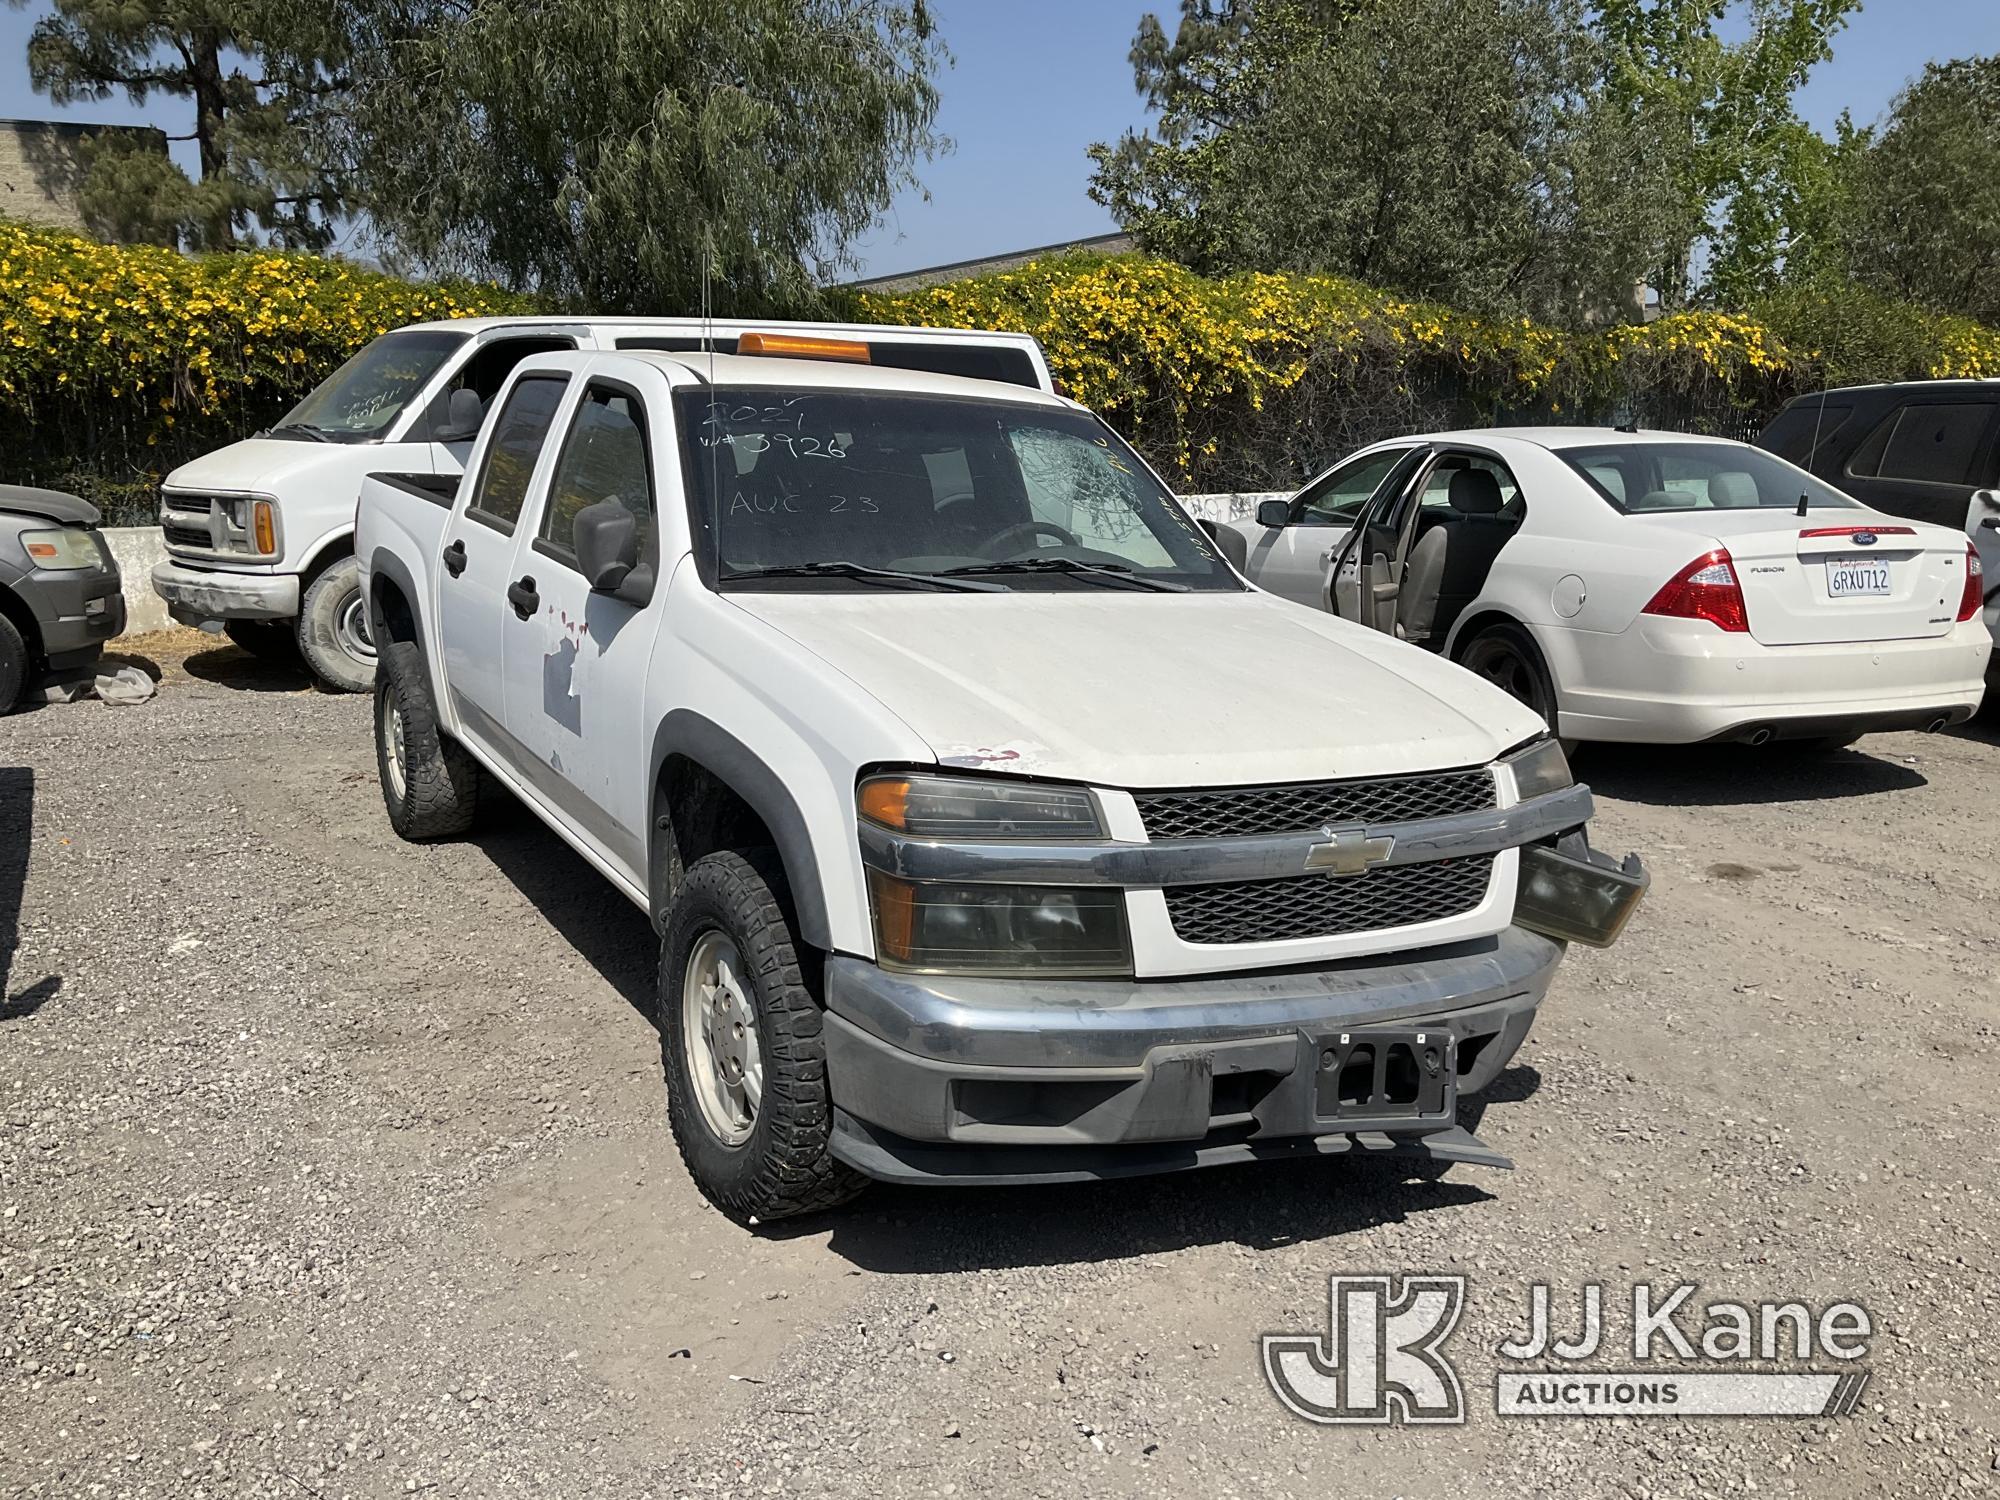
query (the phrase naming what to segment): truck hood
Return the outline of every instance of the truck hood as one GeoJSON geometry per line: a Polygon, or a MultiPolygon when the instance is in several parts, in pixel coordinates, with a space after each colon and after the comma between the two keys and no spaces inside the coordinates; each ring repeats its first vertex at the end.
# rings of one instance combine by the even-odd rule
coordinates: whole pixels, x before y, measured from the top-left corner
{"type": "Polygon", "coordinates": [[[1539,717],[1493,685],[1427,652],[1260,592],[1156,595],[1106,590],[1087,593],[927,594],[884,591],[867,594],[733,592],[729,600],[798,643],[879,701],[928,743],[940,764],[1054,777],[1113,787],[1154,788],[1337,779],[1482,764],[1543,730],[1539,717]]]}
{"type": "MultiPolygon", "coordinates": [[[[291,473],[307,470],[324,471],[330,454],[367,455],[379,452],[378,444],[333,445],[301,440],[270,438],[250,438],[225,446],[185,463],[167,475],[164,482],[166,488],[205,492],[260,491],[274,489],[291,473]]],[[[360,464],[375,467],[362,457],[360,464]]]]}
{"type": "Polygon", "coordinates": [[[102,519],[95,507],[78,497],[62,492],[17,485],[0,485],[0,511],[32,516],[68,525],[94,527],[102,519]]]}

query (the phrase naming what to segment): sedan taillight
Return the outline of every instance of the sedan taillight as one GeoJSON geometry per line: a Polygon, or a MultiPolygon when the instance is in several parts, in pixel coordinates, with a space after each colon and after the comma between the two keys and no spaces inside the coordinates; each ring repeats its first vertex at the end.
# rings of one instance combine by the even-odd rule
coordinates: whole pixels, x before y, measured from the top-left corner
{"type": "Polygon", "coordinates": [[[1957,620],[1963,622],[1971,619],[1980,612],[1983,601],[1983,566],[1976,548],[1969,542],[1967,548],[1966,571],[1957,620]]]}
{"type": "Polygon", "coordinates": [[[1718,548],[1701,555],[1667,582],[1641,612],[1658,616],[1706,620],[1726,632],[1748,633],[1747,609],[1728,549],[1718,548]]]}

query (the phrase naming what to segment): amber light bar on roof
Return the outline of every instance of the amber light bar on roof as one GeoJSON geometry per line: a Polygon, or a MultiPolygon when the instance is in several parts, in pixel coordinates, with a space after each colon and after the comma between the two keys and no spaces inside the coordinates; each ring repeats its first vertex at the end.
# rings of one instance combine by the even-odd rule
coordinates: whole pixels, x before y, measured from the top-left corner
{"type": "Polygon", "coordinates": [[[871,363],[870,348],[865,342],[813,336],[752,332],[747,332],[739,336],[737,351],[740,355],[753,355],[826,359],[862,363],[871,363]]]}

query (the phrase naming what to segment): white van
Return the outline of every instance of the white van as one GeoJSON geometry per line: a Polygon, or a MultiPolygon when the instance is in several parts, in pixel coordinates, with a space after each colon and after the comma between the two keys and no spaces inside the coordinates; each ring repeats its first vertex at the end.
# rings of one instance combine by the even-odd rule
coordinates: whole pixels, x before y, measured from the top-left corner
{"type": "Polygon", "coordinates": [[[160,519],[169,560],[153,570],[153,586],[177,621],[225,633],[259,656],[304,660],[318,681],[335,690],[364,691],[373,683],[376,658],[352,543],[356,498],[364,475],[379,471],[459,476],[492,398],[522,358],[572,350],[753,352],[760,334],[861,341],[875,366],[994,380],[1042,391],[1054,389],[1042,350],[1028,335],[962,330],[671,318],[605,320],[515,316],[414,324],[370,342],[269,430],[194,460],[169,474],[162,487],[160,519]]]}

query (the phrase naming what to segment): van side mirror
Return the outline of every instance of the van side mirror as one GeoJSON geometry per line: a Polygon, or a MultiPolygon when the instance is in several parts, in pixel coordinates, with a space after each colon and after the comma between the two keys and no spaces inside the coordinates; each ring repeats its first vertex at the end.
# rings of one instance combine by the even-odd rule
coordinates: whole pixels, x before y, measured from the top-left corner
{"type": "Polygon", "coordinates": [[[1290,502],[1282,499],[1271,499],[1260,502],[1254,515],[1258,525],[1273,529],[1282,528],[1289,524],[1290,514],[1290,502]]]}
{"type": "Polygon", "coordinates": [[[584,507],[573,520],[573,545],[580,571],[593,592],[608,594],[635,605],[644,605],[653,592],[653,568],[640,563],[637,517],[616,500],[604,500],[584,507]]]}
{"type": "Polygon", "coordinates": [[[449,393],[445,415],[442,422],[433,422],[432,440],[444,443],[467,441],[475,439],[483,422],[484,406],[477,392],[468,387],[461,387],[449,393]]]}

